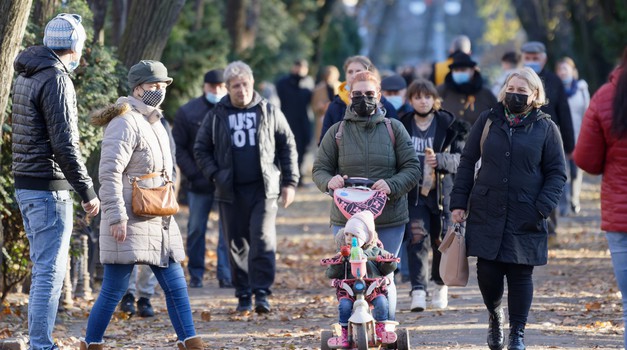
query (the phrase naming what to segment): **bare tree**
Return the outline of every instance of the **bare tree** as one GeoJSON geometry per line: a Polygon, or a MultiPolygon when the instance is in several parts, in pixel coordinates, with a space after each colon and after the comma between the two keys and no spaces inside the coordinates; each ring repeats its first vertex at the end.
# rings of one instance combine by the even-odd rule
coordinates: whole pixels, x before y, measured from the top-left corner
{"type": "Polygon", "coordinates": [[[128,16],[129,6],[129,0],[112,0],[111,22],[112,20],[111,29],[111,46],[118,47],[120,43],[122,35],[124,32],[126,25],[126,21],[128,16]]]}
{"type": "Polygon", "coordinates": [[[159,60],[165,47],[170,33],[176,22],[186,0],[136,0],[132,2],[129,12],[127,24],[118,49],[120,60],[124,63],[126,67],[130,67],[142,59],[150,59],[159,60]]]}
{"type": "Polygon", "coordinates": [[[92,43],[97,43],[104,46],[104,27],[106,16],[107,6],[109,1],[105,0],[88,0],[89,6],[93,14],[93,24],[94,34],[93,38],[92,43]]]}
{"type": "Polygon", "coordinates": [[[247,49],[252,48],[254,45],[261,9],[261,4],[260,0],[228,0],[226,14],[226,23],[229,34],[231,38],[232,46],[232,51],[236,54],[241,53],[247,49]]]}
{"type": "Polygon", "coordinates": [[[35,0],[33,4],[33,15],[32,22],[39,26],[43,26],[48,20],[52,18],[60,2],[59,0],[35,0]]]}

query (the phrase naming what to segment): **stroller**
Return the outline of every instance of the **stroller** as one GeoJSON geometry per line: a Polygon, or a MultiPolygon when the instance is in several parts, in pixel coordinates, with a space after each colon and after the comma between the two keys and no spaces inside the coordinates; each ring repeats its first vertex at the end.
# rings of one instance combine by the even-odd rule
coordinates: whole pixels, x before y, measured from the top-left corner
{"type": "MultiPolygon", "coordinates": [[[[353,238],[352,247],[343,246],[340,255],[334,257],[320,260],[322,266],[350,263],[351,274],[357,278],[348,278],[348,271],[346,271],[344,279],[336,279],[332,280],[332,286],[336,288],[338,298],[347,297],[354,299],[353,308],[348,323],[348,340],[349,346],[345,347],[339,334],[334,335],[333,331],[325,330],[321,332],[321,349],[354,349],[365,350],[373,348],[381,348],[405,350],[410,348],[409,335],[405,328],[396,328],[399,322],[391,321],[385,321],[385,330],[378,335],[375,330],[375,321],[371,312],[370,301],[380,295],[386,295],[386,287],[389,282],[387,277],[369,278],[366,274],[366,264],[369,259],[384,262],[400,261],[399,258],[386,259],[380,256],[373,258],[366,258],[357,243],[357,239],[353,238]]],[[[359,211],[370,210],[376,217],[381,213],[388,197],[384,193],[370,189],[374,181],[363,178],[350,178],[345,180],[345,187],[333,192],[334,201],[342,213],[348,218],[359,211]]]]}

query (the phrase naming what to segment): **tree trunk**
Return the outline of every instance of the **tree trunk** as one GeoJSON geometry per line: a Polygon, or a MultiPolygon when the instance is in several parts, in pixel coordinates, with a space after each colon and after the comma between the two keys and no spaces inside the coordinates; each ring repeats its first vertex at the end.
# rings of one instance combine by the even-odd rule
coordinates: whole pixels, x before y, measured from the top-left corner
{"type": "Polygon", "coordinates": [[[319,8],[316,14],[319,27],[318,33],[313,40],[314,46],[316,50],[313,66],[318,68],[315,72],[319,71],[320,66],[322,62],[323,52],[323,47],[324,43],[327,39],[327,35],[332,17],[335,4],[336,4],[337,0],[325,0],[323,5],[319,8]]]}
{"type": "Polygon", "coordinates": [[[195,8],[195,12],[196,16],[193,28],[197,31],[201,29],[202,27],[202,22],[204,15],[204,10],[205,0],[196,0],[194,8],[195,8]]]}
{"type": "Polygon", "coordinates": [[[35,0],[34,5],[32,22],[39,26],[43,27],[55,14],[56,9],[57,9],[59,4],[59,0],[35,0]]]}
{"type": "Polygon", "coordinates": [[[186,0],[136,0],[131,3],[127,24],[118,49],[120,59],[128,69],[134,64],[143,59],[159,60],[161,57],[171,31],[176,22],[186,0]]]}
{"type": "Polygon", "coordinates": [[[93,24],[94,34],[92,44],[97,43],[104,46],[104,27],[106,16],[107,6],[109,1],[105,0],[88,0],[89,6],[93,14],[93,24]]]}
{"type": "MultiPolygon", "coordinates": [[[[32,2],[31,0],[0,1],[0,140],[2,140],[2,132],[6,114],[5,111],[7,107],[14,70],[13,64],[20,47],[21,42],[24,35],[32,2]]],[[[4,237],[2,224],[0,222],[0,248],[4,243],[3,237],[4,237]]],[[[0,266],[2,263],[2,258],[3,254],[0,254],[0,266]]],[[[0,148],[3,146],[0,141],[0,148]]]]}
{"type": "Polygon", "coordinates": [[[121,38],[126,26],[126,22],[128,17],[128,13],[129,7],[128,0],[115,0],[112,2],[111,21],[112,19],[111,34],[111,46],[118,47],[120,44],[121,38]]]}
{"type": "Polygon", "coordinates": [[[226,15],[226,23],[229,34],[231,38],[232,48],[232,52],[237,55],[250,48],[254,47],[255,40],[261,9],[261,4],[259,0],[229,0],[227,4],[226,15]]]}

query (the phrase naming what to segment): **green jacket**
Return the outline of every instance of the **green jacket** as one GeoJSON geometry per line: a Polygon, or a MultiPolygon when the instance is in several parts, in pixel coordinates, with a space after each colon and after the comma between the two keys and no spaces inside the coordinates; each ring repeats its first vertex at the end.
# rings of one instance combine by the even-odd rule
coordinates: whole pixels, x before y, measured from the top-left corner
{"type": "MultiPolygon", "coordinates": [[[[334,124],[325,135],[319,147],[312,174],[313,180],[322,192],[328,192],[327,185],[330,179],[337,174],[346,175],[350,177],[364,177],[374,180],[384,179],[391,189],[388,201],[382,213],[375,221],[377,228],[398,226],[408,222],[408,206],[406,195],[418,182],[421,175],[420,164],[408,133],[400,122],[395,119],[390,119],[395,138],[394,143],[384,122],[385,110],[380,109],[372,116],[368,118],[359,117],[349,108],[345,112],[343,132],[341,139],[337,143],[335,137],[340,123],[334,124]]],[[[331,206],[331,224],[340,226],[344,226],[347,220],[335,205],[331,206]]]]}

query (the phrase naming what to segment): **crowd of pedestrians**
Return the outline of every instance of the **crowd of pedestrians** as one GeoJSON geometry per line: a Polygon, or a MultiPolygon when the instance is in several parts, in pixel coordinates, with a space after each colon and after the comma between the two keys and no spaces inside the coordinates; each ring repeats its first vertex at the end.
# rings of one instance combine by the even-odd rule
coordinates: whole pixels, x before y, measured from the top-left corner
{"type": "MultiPolygon", "coordinates": [[[[372,270],[388,278],[387,292],[373,301],[376,321],[395,320],[397,298],[395,270],[411,285],[411,312],[422,312],[429,307],[446,310],[449,292],[439,273],[440,257],[439,246],[448,226],[463,225],[468,255],[477,257],[477,281],[487,312],[487,346],[492,349],[524,350],[524,332],[533,299],[533,268],[548,263],[548,249],[557,244],[558,217],[579,214],[582,173],[603,174],[602,217],[623,302],[627,302],[626,242],[625,199],[627,105],[622,97],[627,93],[627,51],[607,82],[592,98],[571,57],[561,58],[550,72],[545,44],[533,40],[502,56],[501,73],[491,85],[473,58],[470,40],[464,35],[453,38],[446,61],[436,62],[428,79],[402,72],[380,72],[367,56],[349,56],[342,67],[345,81],[340,83],[340,71],[334,66],[322,67],[318,85],[310,76],[307,60],[295,60],[287,75],[277,80],[275,99],[265,98],[255,79],[252,68],[240,60],[209,70],[204,75],[202,94],[180,107],[171,128],[160,109],[172,80],[162,62],[141,59],[128,72],[129,94],[93,114],[92,124],[104,127],[98,171],[98,195],[80,157],[75,93],[70,75],[80,59],[86,35],[79,15],[60,14],[46,25],[43,46],[28,47],[14,60],[18,76],[13,89],[13,170],[16,197],[27,234],[33,266],[28,314],[30,349],[56,349],[52,336],[67,261],[73,217],[71,190],[80,195],[82,207],[90,217],[101,213],[99,249],[104,275],[100,292],[91,310],[81,349],[102,349],[104,335],[115,309],[147,318],[155,315],[150,301],[157,283],[162,287],[179,349],[203,349],[203,340],[196,334],[187,288],[205,288],[207,223],[214,206],[219,212],[216,277],[220,288],[234,288],[237,313],[272,313],[271,297],[276,273],[276,217],[279,205],[289,207],[309,170],[313,182],[322,193],[342,188],[349,177],[374,179],[372,189],[385,193],[389,199],[379,216],[357,215],[348,220],[335,205],[330,208],[330,229],[342,245],[355,236],[368,254],[404,257],[400,264],[372,264],[372,270]],[[142,216],[134,211],[133,194],[135,182],[154,189],[178,177],[182,175],[190,213],[185,236],[171,215],[142,216]],[[304,155],[318,144],[312,169],[304,169],[304,155]],[[504,304],[506,282],[509,332],[506,338],[504,304]]],[[[339,316],[344,341],[350,305],[340,299],[339,316]]],[[[328,277],[339,275],[330,267],[328,277]]]]}

